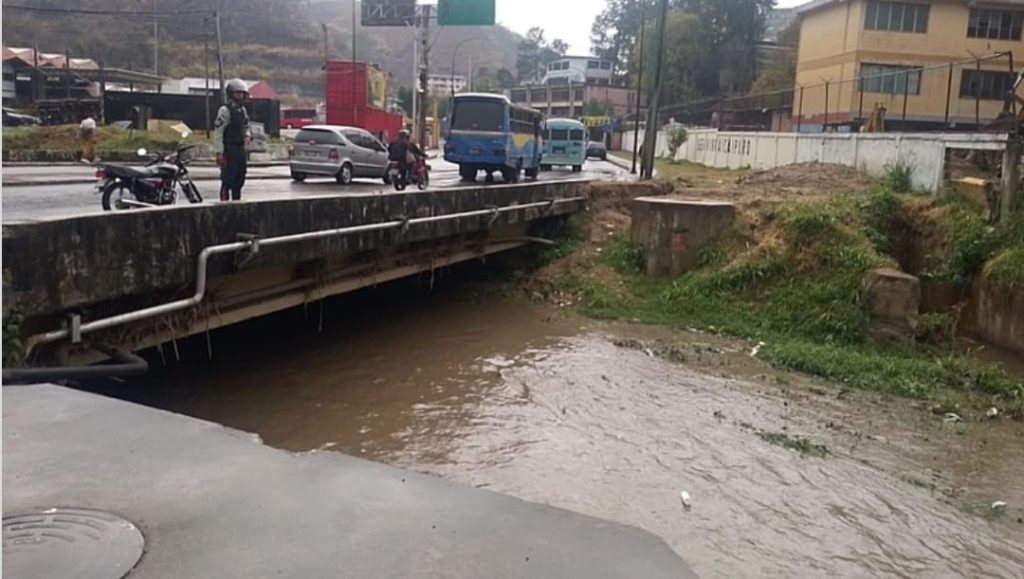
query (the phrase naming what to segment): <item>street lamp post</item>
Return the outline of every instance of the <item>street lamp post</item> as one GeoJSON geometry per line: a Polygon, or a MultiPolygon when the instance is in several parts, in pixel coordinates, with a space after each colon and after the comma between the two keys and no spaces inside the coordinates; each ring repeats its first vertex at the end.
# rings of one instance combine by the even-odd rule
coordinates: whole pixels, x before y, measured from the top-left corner
{"type": "MultiPolygon", "coordinates": [[[[450,90],[453,97],[455,93],[455,62],[459,49],[465,44],[472,41],[477,40],[477,37],[470,37],[472,38],[465,39],[457,44],[452,53],[450,73],[450,90]]],[[[471,70],[469,74],[472,74],[471,70]]]]}

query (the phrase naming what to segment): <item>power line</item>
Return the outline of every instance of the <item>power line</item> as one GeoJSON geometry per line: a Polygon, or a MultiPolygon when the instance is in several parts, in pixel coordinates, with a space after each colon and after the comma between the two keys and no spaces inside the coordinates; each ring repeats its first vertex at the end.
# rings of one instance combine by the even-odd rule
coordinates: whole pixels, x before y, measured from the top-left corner
{"type": "Polygon", "coordinates": [[[150,18],[189,15],[211,15],[216,14],[216,10],[185,10],[163,11],[134,11],[112,10],[97,10],[69,8],[33,7],[31,6],[11,5],[4,4],[4,10],[18,10],[30,12],[56,14],[77,15],[121,16],[150,18]]]}

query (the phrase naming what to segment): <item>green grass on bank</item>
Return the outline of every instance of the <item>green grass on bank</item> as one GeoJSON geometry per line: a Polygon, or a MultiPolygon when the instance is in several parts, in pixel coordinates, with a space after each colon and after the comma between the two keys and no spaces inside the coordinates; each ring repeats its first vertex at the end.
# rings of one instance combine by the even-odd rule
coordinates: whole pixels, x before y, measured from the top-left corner
{"type": "MultiPolygon", "coordinates": [[[[10,151],[80,151],[82,146],[78,125],[61,125],[44,127],[8,127],[3,130],[3,148],[10,151]]],[[[154,132],[122,129],[106,126],[97,129],[97,150],[101,152],[118,151],[134,151],[140,148],[144,148],[154,151],[172,151],[181,140],[181,136],[173,132],[154,132]]],[[[193,134],[187,141],[191,143],[200,143],[206,141],[203,135],[193,134]]]]}
{"type": "MultiPolygon", "coordinates": [[[[919,198],[880,189],[866,196],[841,195],[827,201],[807,202],[759,210],[760,236],[754,240],[743,236],[744,226],[700,250],[700,268],[674,279],[649,278],[639,273],[641,253],[624,238],[616,239],[593,267],[614,268],[623,284],[613,289],[582,270],[565,279],[565,286],[580,293],[583,313],[596,318],[632,320],[650,324],[712,328],[723,333],[765,342],[759,356],[781,367],[820,376],[858,388],[945,402],[954,401],[980,407],[994,405],[1013,416],[1024,417],[1024,381],[987,365],[953,354],[947,344],[931,343],[915,346],[877,344],[864,338],[868,320],[859,298],[863,276],[871,269],[896,265],[892,252],[919,198]]],[[[968,283],[988,261],[992,277],[1014,284],[1023,279],[1024,240],[1017,235],[1024,227],[992,228],[975,219],[962,204],[948,202],[938,229],[951,240],[931,265],[959,283],[968,283]]],[[[922,317],[919,332],[927,343],[931,334],[950,335],[952,331],[935,332],[937,326],[953,324],[954,315],[931,314],[922,317]]]]}

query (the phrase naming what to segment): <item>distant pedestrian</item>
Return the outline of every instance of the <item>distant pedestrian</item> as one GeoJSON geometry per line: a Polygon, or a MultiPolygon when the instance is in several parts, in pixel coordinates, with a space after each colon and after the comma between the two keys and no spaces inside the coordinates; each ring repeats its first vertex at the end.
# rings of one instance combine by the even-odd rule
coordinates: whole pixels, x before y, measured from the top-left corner
{"type": "Polygon", "coordinates": [[[82,139],[83,147],[81,159],[82,163],[93,163],[96,159],[96,155],[95,151],[96,145],[96,133],[97,123],[92,117],[88,117],[80,122],[80,138],[82,139]]]}
{"type": "Polygon", "coordinates": [[[249,118],[243,104],[248,97],[248,88],[245,82],[240,79],[232,79],[225,84],[227,103],[219,109],[214,126],[214,140],[213,145],[216,156],[217,165],[221,168],[221,186],[220,197],[221,201],[240,200],[247,173],[247,153],[246,148],[249,132],[249,118]]]}

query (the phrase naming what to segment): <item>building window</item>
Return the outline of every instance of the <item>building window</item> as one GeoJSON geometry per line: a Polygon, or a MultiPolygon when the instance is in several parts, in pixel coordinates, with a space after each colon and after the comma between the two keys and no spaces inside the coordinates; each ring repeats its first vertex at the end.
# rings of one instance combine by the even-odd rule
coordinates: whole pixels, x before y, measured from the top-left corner
{"type": "Polygon", "coordinates": [[[860,64],[860,92],[891,94],[911,94],[916,95],[920,93],[921,67],[913,67],[876,64],[860,64]]]}
{"type": "Polygon", "coordinates": [[[971,38],[977,38],[1007,40],[1020,40],[1022,36],[1022,12],[975,9],[971,9],[970,12],[967,36],[971,38]]]}
{"type": "Polygon", "coordinates": [[[865,29],[898,32],[927,33],[930,6],[926,4],[916,4],[895,2],[869,1],[867,5],[865,24],[865,29]]]}
{"type": "Polygon", "coordinates": [[[599,61],[588,61],[588,69],[597,69],[601,66],[599,61]]]}
{"type": "Polygon", "coordinates": [[[1016,74],[1004,71],[964,70],[961,77],[960,96],[964,98],[991,100],[1004,100],[1013,88],[1016,78],[1016,74]]]}
{"type": "Polygon", "coordinates": [[[611,68],[611,62],[609,61],[603,61],[599,64],[601,64],[600,68],[603,70],[610,70],[611,68]]]}

